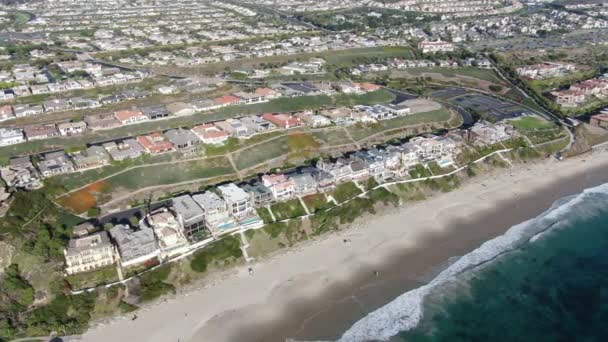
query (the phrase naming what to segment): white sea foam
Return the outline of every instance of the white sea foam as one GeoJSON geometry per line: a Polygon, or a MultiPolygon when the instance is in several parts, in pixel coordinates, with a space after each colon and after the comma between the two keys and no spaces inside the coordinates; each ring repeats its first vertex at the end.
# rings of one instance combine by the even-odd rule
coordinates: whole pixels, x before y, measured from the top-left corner
{"type": "Polygon", "coordinates": [[[428,284],[405,293],[386,305],[370,313],[356,323],[342,335],[338,342],[361,342],[373,340],[386,341],[400,332],[416,327],[423,315],[423,299],[433,289],[453,279],[458,275],[495,259],[505,253],[528,241],[537,240],[545,232],[554,228],[571,217],[572,208],[581,203],[589,196],[596,194],[608,194],[608,184],[604,184],[597,187],[587,189],[581,194],[564,198],[558,201],[547,211],[535,218],[512,227],[505,234],[488,241],[475,250],[462,257],[456,262],[443,271],[428,284]]]}

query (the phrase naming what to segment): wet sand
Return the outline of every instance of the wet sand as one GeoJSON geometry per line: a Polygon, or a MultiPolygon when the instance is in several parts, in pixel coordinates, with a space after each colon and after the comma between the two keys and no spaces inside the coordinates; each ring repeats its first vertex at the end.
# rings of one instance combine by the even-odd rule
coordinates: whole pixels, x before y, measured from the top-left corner
{"type": "Polygon", "coordinates": [[[132,341],[205,341],[284,341],[288,338],[299,340],[335,340],[357,320],[406,291],[426,283],[448,263],[451,258],[466,254],[485,241],[501,234],[513,225],[537,216],[559,198],[608,181],[608,154],[557,162],[552,160],[504,170],[475,178],[454,192],[439,195],[416,204],[360,219],[351,228],[297,246],[284,253],[257,261],[253,266],[256,271],[253,277],[247,274],[247,266],[240,267],[228,278],[211,287],[173,298],[140,312],[137,321],[120,320],[91,330],[84,337],[85,341],[127,340],[132,341]]]}

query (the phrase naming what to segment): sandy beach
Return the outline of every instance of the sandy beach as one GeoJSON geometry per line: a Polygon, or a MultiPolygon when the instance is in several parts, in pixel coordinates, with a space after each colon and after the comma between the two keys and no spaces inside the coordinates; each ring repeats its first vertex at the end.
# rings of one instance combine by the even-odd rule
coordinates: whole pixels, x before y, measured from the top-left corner
{"type": "Polygon", "coordinates": [[[83,335],[83,341],[144,341],[149,342],[198,341],[283,341],[290,336],[298,340],[335,339],[346,329],[367,313],[385,304],[404,292],[425,283],[453,258],[467,253],[485,241],[501,234],[513,225],[537,216],[559,198],[608,181],[608,154],[596,154],[559,162],[551,159],[478,176],[451,193],[437,195],[419,203],[388,210],[379,215],[362,217],[347,229],[306,242],[248,265],[241,266],[224,273],[221,280],[201,282],[199,287],[160,301],[139,311],[137,321],[126,317],[93,328],[83,335]],[[256,273],[249,275],[247,267],[253,267],[256,273]]]}

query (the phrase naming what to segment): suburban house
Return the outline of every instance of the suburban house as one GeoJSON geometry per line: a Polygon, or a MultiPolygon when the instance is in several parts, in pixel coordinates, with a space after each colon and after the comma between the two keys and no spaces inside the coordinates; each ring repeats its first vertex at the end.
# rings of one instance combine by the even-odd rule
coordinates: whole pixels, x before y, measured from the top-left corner
{"type": "Polygon", "coordinates": [[[23,130],[15,128],[0,128],[0,146],[6,146],[21,143],[26,141],[24,137],[23,130]]]}
{"type": "Polygon", "coordinates": [[[225,95],[214,99],[213,101],[217,104],[222,107],[231,105],[238,104],[242,101],[239,97],[232,95],[225,95]]]}
{"type": "Polygon", "coordinates": [[[221,145],[225,143],[229,136],[229,134],[212,124],[204,124],[193,127],[191,130],[204,144],[221,145]]]}
{"type": "Polygon", "coordinates": [[[116,142],[109,142],[102,145],[111,156],[113,160],[120,161],[130,158],[130,159],[134,159],[142,156],[145,152],[144,148],[134,139],[130,138],[122,141],[116,142]]]}
{"type": "Polygon", "coordinates": [[[50,138],[59,135],[59,133],[55,125],[56,124],[34,124],[36,125],[31,125],[24,127],[23,131],[28,141],[30,141],[50,138]]]}
{"type": "Polygon", "coordinates": [[[283,114],[285,113],[277,114],[267,113],[262,115],[262,119],[269,121],[275,125],[285,129],[296,127],[302,125],[302,120],[289,114],[283,114]]]}
{"type": "Polygon", "coordinates": [[[419,49],[424,53],[447,52],[453,51],[455,46],[451,43],[439,40],[437,41],[422,41],[418,43],[418,49],[419,49]]]}
{"type": "Polygon", "coordinates": [[[256,93],[238,92],[233,95],[237,97],[240,99],[239,105],[240,104],[250,104],[266,102],[267,100],[262,94],[256,93]]]}
{"type": "Polygon", "coordinates": [[[226,202],[229,210],[232,215],[236,218],[244,217],[252,213],[253,209],[251,197],[242,189],[237,186],[233,183],[228,184],[219,186],[218,189],[222,197],[226,202]]]}
{"type": "Polygon", "coordinates": [[[205,229],[204,211],[193,199],[190,195],[181,195],[183,196],[176,197],[172,199],[172,204],[178,221],[182,227],[185,235],[191,239],[195,240],[199,240],[207,235],[205,229]]]}
{"type": "Polygon", "coordinates": [[[279,93],[274,90],[270,88],[257,88],[254,92],[260,96],[262,96],[267,100],[268,100],[280,97],[280,93],[279,93]]]}
{"type": "Polygon", "coordinates": [[[91,235],[79,238],[69,240],[68,248],[64,250],[66,265],[65,270],[68,275],[90,271],[107,266],[112,265],[115,260],[115,251],[106,231],[102,231],[91,235]]]}
{"type": "Polygon", "coordinates": [[[44,111],[49,112],[65,110],[71,108],[71,105],[69,101],[65,99],[52,99],[43,102],[44,111]]]}
{"type": "Polygon", "coordinates": [[[8,120],[14,118],[15,116],[13,111],[13,107],[9,105],[3,105],[5,106],[0,106],[0,121],[8,120]]]}
{"type": "Polygon", "coordinates": [[[158,133],[153,133],[137,137],[137,141],[144,149],[148,153],[153,154],[157,154],[174,151],[174,147],[172,143],[165,138],[162,134],[158,133]]]}
{"type": "Polygon", "coordinates": [[[134,124],[140,122],[149,120],[148,116],[144,115],[142,111],[136,110],[123,110],[114,112],[115,118],[123,125],[134,124]]]}
{"type": "Polygon", "coordinates": [[[90,147],[83,151],[77,152],[71,155],[73,161],[76,169],[80,170],[85,169],[99,167],[106,165],[110,163],[110,158],[107,152],[102,146],[95,145],[90,147]]]}
{"type": "Polygon", "coordinates": [[[74,165],[68,156],[62,151],[48,153],[43,155],[41,160],[36,164],[42,176],[47,177],[59,174],[72,172],[75,170],[74,165]]]}
{"type": "Polygon", "coordinates": [[[199,138],[192,132],[192,131],[180,128],[178,129],[171,129],[164,133],[164,135],[173,145],[177,150],[184,151],[192,152],[200,142],[199,138]]]}
{"type": "Polygon", "coordinates": [[[100,130],[109,129],[120,126],[121,122],[111,113],[104,113],[106,114],[89,115],[85,116],[84,120],[89,128],[93,130],[100,130]]]}
{"type": "Polygon", "coordinates": [[[576,90],[567,89],[567,90],[558,91],[554,91],[550,93],[550,94],[556,103],[563,106],[576,106],[586,101],[587,97],[584,93],[576,90]]]}
{"type": "Polygon", "coordinates": [[[264,175],[261,177],[262,183],[264,186],[270,189],[272,193],[275,200],[280,201],[291,199],[295,196],[296,186],[293,180],[289,179],[283,174],[273,174],[271,175],[264,175]]]}
{"type": "Polygon", "coordinates": [[[152,229],[143,224],[136,230],[126,225],[119,224],[112,227],[109,231],[110,236],[116,245],[120,256],[120,262],[123,267],[144,262],[158,256],[160,252],[152,229]]]}
{"type": "Polygon", "coordinates": [[[202,100],[198,100],[191,102],[191,104],[195,110],[199,112],[212,110],[215,109],[222,107],[222,105],[212,100],[208,99],[204,99],[202,100]]]}
{"type": "Polygon", "coordinates": [[[240,119],[240,122],[251,132],[260,133],[272,130],[277,129],[277,127],[271,123],[267,121],[256,115],[247,116],[240,119]]]}
{"type": "Polygon", "coordinates": [[[171,114],[170,113],[169,111],[165,106],[161,105],[155,105],[157,106],[152,106],[141,108],[141,112],[149,119],[152,120],[167,117],[171,114]]]}
{"type": "Polygon", "coordinates": [[[75,122],[69,122],[61,123],[57,124],[57,128],[59,132],[62,136],[67,136],[78,135],[84,133],[87,129],[87,124],[83,121],[77,121],[75,122]]]}
{"type": "Polygon", "coordinates": [[[322,127],[328,126],[332,124],[331,120],[326,117],[321,115],[315,114],[311,111],[303,111],[305,112],[296,113],[295,116],[307,125],[313,128],[322,127]]]}
{"type": "Polygon", "coordinates": [[[203,209],[206,227],[213,233],[215,233],[229,230],[237,227],[236,221],[232,217],[226,202],[219,196],[215,192],[208,191],[201,194],[194,195],[193,198],[196,203],[203,209]]]}
{"type": "Polygon", "coordinates": [[[181,102],[175,102],[167,105],[167,109],[172,115],[179,116],[183,116],[190,115],[194,114],[197,110],[196,109],[192,104],[181,102]]]}
{"type": "Polygon", "coordinates": [[[219,128],[234,137],[241,138],[249,136],[253,133],[241,122],[237,119],[229,119],[213,123],[219,128]]]}
{"type": "Polygon", "coordinates": [[[44,108],[40,105],[17,105],[15,106],[14,107],[14,113],[16,117],[23,117],[41,114],[44,113],[44,108]]]}

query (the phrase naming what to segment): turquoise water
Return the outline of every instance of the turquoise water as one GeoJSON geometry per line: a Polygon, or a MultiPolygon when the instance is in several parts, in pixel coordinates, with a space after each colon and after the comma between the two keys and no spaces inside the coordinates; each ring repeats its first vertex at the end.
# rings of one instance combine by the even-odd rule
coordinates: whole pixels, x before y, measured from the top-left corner
{"type": "Polygon", "coordinates": [[[384,307],[377,310],[358,322],[344,334],[340,341],[371,341],[380,340],[421,342],[444,341],[608,341],[608,184],[556,202],[552,208],[535,219],[511,228],[506,234],[483,245],[445,270],[427,286],[408,292],[384,307]]]}

